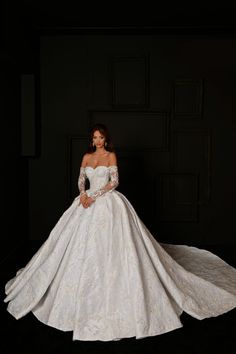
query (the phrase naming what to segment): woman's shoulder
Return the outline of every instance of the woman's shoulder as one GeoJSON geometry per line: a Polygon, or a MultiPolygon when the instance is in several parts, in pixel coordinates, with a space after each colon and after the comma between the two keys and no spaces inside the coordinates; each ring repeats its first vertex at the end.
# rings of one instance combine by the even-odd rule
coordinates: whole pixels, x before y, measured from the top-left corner
{"type": "Polygon", "coordinates": [[[115,152],[109,152],[108,158],[109,160],[109,165],[116,165],[117,163],[117,158],[115,152]]]}
{"type": "Polygon", "coordinates": [[[91,153],[85,153],[83,156],[82,160],[87,161],[91,155],[91,153]]]}
{"type": "Polygon", "coordinates": [[[85,153],[82,158],[82,164],[81,162],[82,167],[86,166],[88,160],[91,155],[91,153],[85,153]]]}
{"type": "Polygon", "coordinates": [[[92,154],[92,152],[87,152],[83,155],[83,159],[88,159],[92,154]]]}

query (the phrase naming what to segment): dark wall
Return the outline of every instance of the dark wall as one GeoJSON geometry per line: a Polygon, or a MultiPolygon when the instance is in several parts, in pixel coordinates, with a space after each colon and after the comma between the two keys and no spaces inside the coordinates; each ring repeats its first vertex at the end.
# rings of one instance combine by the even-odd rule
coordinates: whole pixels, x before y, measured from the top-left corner
{"type": "MultiPolygon", "coordinates": [[[[35,49],[38,44],[37,38],[33,38],[33,34],[30,30],[26,19],[22,20],[20,16],[20,10],[23,4],[10,4],[5,0],[1,4],[0,55],[0,103],[1,125],[1,151],[2,155],[1,176],[2,199],[1,230],[1,238],[0,257],[2,261],[20,247],[24,246],[29,236],[29,203],[28,158],[21,155],[21,147],[22,143],[21,138],[21,80],[23,74],[28,73],[35,74],[37,70],[37,52],[35,49]],[[25,31],[27,26],[28,32],[25,31]]],[[[32,117],[35,119],[36,115],[32,117]]]]}
{"type": "Polygon", "coordinates": [[[1,150],[2,154],[1,179],[2,201],[1,216],[1,241],[0,256],[2,260],[20,245],[25,242],[29,236],[28,231],[28,163],[27,159],[22,158],[20,154],[20,75],[14,61],[9,61],[9,58],[1,58],[1,71],[0,69],[1,79],[0,103],[1,125],[1,150]]]}
{"type": "Polygon", "coordinates": [[[42,35],[40,41],[40,115],[40,122],[38,146],[39,155],[29,159],[29,234],[31,240],[44,240],[61,215],[78,194],[77,181],[82,154],[85,150],[90,125],[98,121],[107,124],[111,131],[119,159],[120,179],[119,190],[128,197],[147,226],[154,234],[157,239],[168,242],[194,244],[235,244],[234,228],[235,176],[234,152],[235,148],[235,69],[236,55],[235,40],[210,36],[184,35],[59,35],[55,36],[42,35]]]}

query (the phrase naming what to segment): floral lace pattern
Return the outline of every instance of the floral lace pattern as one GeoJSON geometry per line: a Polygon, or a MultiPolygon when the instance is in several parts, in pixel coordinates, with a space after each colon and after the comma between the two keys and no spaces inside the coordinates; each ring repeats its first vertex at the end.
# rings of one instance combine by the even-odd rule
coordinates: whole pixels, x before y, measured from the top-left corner
{"type": "MultiPolygon", "coordinates": [[[[98,166],[95,168],[88,166],[87,168],[91,168],[91,169],[95,170],[100,167],[106,167],[109,172],[109,179],[111,180],[102,187],[90,193],[90,197],[94,200],[101,196],[105,193],[113,191],[119,184],[118,167],[115,165],[112,166],[107,166],[109,167],[103,166],[98,166]]],[[[81,167],[79,176],[78,181],[78,187],[81,195],[85,193],[86,193],[85,188],[85,183],[87,175],[86,176],[86,167],[81,167]]]]}
{"type": "Polygon", "coordinates": [[[85,188],[86,174],[85,169],[84,167],[80,167],[80,172],[78,180],[78,188],[80,192],[81,195],[85,193],[85,188]]]}
{"type": "Polygon", "coordinates": [[[116,166],[109,166],[108,168],[109,172],[110,182],[109,182],[103,187],[93,192],[92,193],[90,196],[93,200],[95,200],[99,197],[103,195],[104,193],[113,191],[119,184],[118,169],[118,167],[116,166]]]}

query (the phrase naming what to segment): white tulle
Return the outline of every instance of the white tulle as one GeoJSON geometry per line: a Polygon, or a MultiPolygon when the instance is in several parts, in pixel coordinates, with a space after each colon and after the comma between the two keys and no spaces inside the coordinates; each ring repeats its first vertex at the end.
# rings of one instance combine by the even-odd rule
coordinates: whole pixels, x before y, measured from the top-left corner
{"type": "MultiPolygon", "coordinates": [[[[220,315],[236,307],[236,269],[209,251],[184,245],[159,244],[142,222],[126,197],[114,188],[96,197],[96,201],[87,210],[79,203],[80,195],[76,197],[69,208],[63,213],[47,239],[25,267],[19,270],[14,278],[6,283],[6,297],[4,301],[8,303],[7,309],[17,320],[31,311],[43,323],[64,331],[73,331],[73,340],[96,340],[107,341],[130,337],[141,338],[161,334],[181,327],[180,315],[183,311],[198,319],[220,315]]],[[[96,168],[86,167],[84,171],[90,182],[90,189],[85,192],[91,195],[108,184],[111,179],[111,169],[105,166],[100,166],[96,168]]]]}

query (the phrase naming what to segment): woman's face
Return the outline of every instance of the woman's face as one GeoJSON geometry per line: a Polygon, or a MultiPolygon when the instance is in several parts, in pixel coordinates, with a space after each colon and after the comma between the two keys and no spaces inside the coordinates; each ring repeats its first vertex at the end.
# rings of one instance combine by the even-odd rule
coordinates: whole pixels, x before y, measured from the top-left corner
{"type": "Polygon", "coordinates": [[[93,135],[93,143],[95,147],[96,145],[96,148],[100,148],[104,147],[105,142],[105,138],[99,131],[95,131],[93,135]]]}

